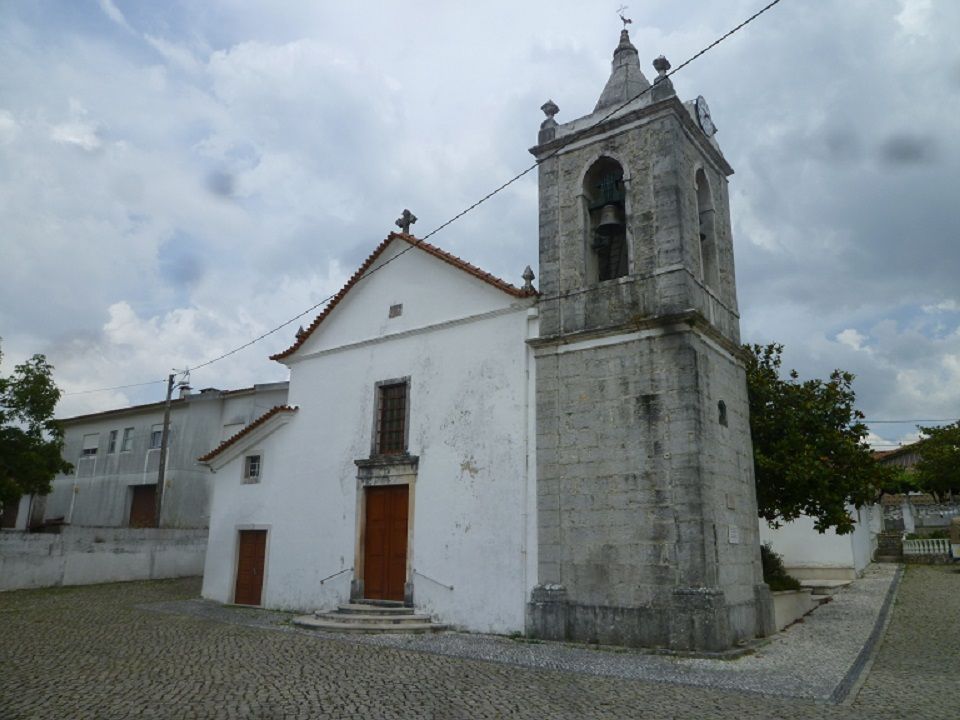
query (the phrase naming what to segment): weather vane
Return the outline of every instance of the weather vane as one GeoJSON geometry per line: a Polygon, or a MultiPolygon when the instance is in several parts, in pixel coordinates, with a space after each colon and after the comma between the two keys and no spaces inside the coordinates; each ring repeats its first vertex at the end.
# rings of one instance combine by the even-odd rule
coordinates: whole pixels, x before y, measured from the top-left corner
{"type": "Polygon", "coordinates": [[[625,5],[622,5],[618,8],[617,13],[624,25],[625,30],[627,25],[632,23],[632,19],[630,19],[624,16],[624,12],[629,8],[625,5]]]}

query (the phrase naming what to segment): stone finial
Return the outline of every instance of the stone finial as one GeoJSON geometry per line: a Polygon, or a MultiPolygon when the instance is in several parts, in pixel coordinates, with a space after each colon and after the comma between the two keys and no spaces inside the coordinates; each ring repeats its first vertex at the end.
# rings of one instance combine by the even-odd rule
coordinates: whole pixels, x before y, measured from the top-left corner
{"type": "Polygon", "coordinates": [[[559,107],[551,100],[549,100],[540,107],[546,116],[546,119],[541,123],[538,138],[539,143],[547,142],[554,139],[555,135],[555,129],[559,126],[554,117],[559,111],[559,107]]]}
{"type": "Polygon", "coordinates": [[[533,280],[535,279],[535,275],[530,266],[528,265],[524,270],[521,277],[524,281],[523,290],[529,292],[534,292],[533,280]]]}
{"type": "Polygon", "coordinates": [[[554,116],[559,112],[559,108],[551,99],[545,102],[541,107],[541,109],[548,118],[544,121],[544,125],[551,122],[555,124],[554,116]]]}
{"type": "Polygon", "coordinates": [[[404,209],[400,218],[395,221],[396,226],[399,227],[404,234],[410,234],[410,226],[417,222],[417,217],[407,209],[404,209]]]}
{"type": "Polygon", "coordinates": [[[671,67],[670,63],[665,56],[662,55],[653,60],[653,66],[659,75],[654,79],[653,88],[651,94],[654,102],[673,96],[676,94],[671,81],[667,74],[671,67]]]}
{"type": "Polygon", "coordinates": [[[660,78],[664,78],[667,72],[672,66],[665,56],[659,55],[652,63],[660,78]]]}

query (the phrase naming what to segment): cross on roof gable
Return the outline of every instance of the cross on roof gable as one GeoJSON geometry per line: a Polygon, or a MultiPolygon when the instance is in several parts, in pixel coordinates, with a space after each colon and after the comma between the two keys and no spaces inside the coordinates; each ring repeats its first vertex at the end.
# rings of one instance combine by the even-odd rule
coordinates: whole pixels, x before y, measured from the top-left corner
{"type": "Polygon", "coordinates": [[[425,252],[514,297],[521,298],[533,297],[538,294],[536,290],[529,290],[517,287],[469,263],[458,257],[424,241],[417,240],[414,236],[402,233],[390,233],[361,265],[342,288],[331,300],[303,333],[299,333],[293,345],[281,352],[270,356],[271,360],[281,361],[293,354],[301,347],[353,287],[374,265],[376,261],[393,241],[398,240],[405,242],[415,249],[425,252]]]}

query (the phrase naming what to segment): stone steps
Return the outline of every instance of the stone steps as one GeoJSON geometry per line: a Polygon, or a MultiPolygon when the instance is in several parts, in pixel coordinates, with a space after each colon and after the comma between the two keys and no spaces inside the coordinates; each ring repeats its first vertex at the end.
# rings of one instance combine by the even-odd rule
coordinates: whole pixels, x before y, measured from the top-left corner
{"type": "Polygon", "coordinates": [[[323,613],[317,612],[311,615],[299,616],[292,621],[296,626],[341,633],[425,633],[445,630],[447,626],[434,623],[428,615],[415,614],[413,608],[403,606],[403,604],[386,601],[365,601],[340,605],[336,611],[323,613]]]}
{"type": "Polygon", "coordinates": [[[831,595],[843,588],[851,584],[850,580],[805,579],[800,581],[802,589],[811,589],[813,597],[831,595]]]}

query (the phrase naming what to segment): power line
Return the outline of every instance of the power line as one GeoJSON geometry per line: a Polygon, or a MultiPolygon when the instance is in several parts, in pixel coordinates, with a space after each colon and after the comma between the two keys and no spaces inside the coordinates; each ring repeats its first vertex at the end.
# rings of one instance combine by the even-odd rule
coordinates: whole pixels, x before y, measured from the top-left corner
{"type": "Polygon", "coordinates": [[[167,381],[165,380],[154,380],[156,381],[151,381],[101,388],[77,391],[64,392],[60,395],[65,396],[79,395],[109,391],[164,383],[167,381]]]}
{"type": "Polygon", "coordinates": [[[883,419],[877,420],[863,419],[861,422],[868,424],[897,424],[920,423],[950,423],[957,422],[956,418],[951,419],[916,419],[894,420],[883,419]]]}
{"type": "MultiPolygon", "coordinates": [[[[561,140],[557,147],[464,209],[436,227],[400,252],[365,272],[357,281],[367,278],[449,226],[527,175],[545,161],[557,155],[572,139],[572,137],[565,141],[561,140]]],[[[331,301],[338,293],[334,293],[291,318],[241,345],[220,355],[193,366],[192,370],[201,369],[233,355],[259,342],[331,301]]],[[[745,27],[778,4],[782,0],[774,0],[722,35],[664,75],[663,79],[669,78],[745,27]]],[[[597,127],[652,90],[656,82],[611,110],[590,127],[597,127]]],[[[96,392],[165,382],[161,380],[111,388],[106,388],[82,392],[96,392]]]]}

